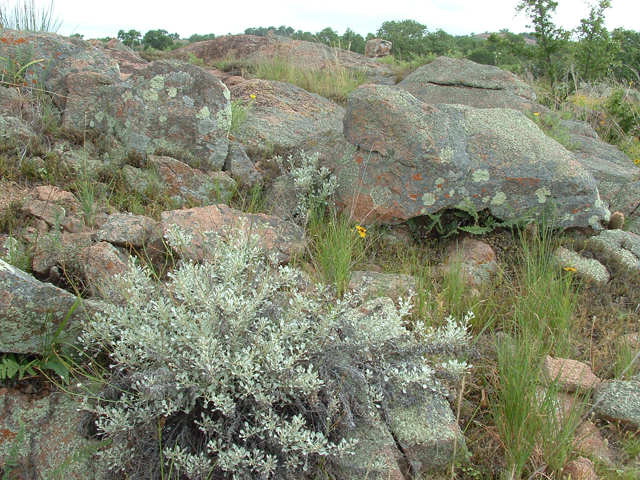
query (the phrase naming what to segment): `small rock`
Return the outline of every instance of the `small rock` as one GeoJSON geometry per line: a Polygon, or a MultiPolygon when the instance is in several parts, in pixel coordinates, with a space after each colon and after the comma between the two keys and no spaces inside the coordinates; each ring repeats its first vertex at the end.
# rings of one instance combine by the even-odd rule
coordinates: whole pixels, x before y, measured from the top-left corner
{"type": "Polygon", "coordinates": [[[365,45],[365,56],[369,58],[376,58],[388,56],[391,54],[392,46],[392,42],[378,38],[373,38],[375,39],[368,40],[365,45]]]}
{"type": "Polygon", "coordinates": [[[631,425],[636,428],[640,427],[640,382],[636,381],[630,381],[614,380],[601,383],[596,390],[593,398],[594,404],[593,411],[600,417],[610,421],[618,421],[622,423],[631,425]]]}
{"type": "Polygon", "coordinates": [[[109,216],[107,220],[96,233],[96,241],[100,242],[105,241],[117,246],[140,249],[146,245],[161,240],[163,232],[161,223],[145,216],[135,215],[128,213],[117,213],[109,216]]]}
{"type": "Polygon", "coordinates": [[[214,232],[225,237],[233,227],[237,228],[243,225],[241,218],[245,218],[244,228],[248,228],[252,234],[258,235],[262,244],[269,250],[278,252],[279,262],[287,262],[292,253],[301,251],[305,244],[304,231],[295,224],[270,215],[245,213],[231,208],[225,205],[214,205],[210,206],[164,212],[161,216],[166,236],[170,229],[177,225],[193,236],[192,251],[188,253],[198,260],[202,260],[204,256],[203,241],[203,235],[207,232],[214,232]]]}
{"type": "Polygon", "coordinates": [[[590,421],[587,420],[582,423],[577,430],[574,437],[574,448],[580,452],[596,458],[608,464],[612,464],[616,455],[611,450],[600,429],[590,421]]]}
{"type": "Polygon", "coordinates": [[[597,480],[598,478],[595,472],[593,464],[589,459],[582,457],[578,457],[578,458],[568,463],[563,470],[563,475],[565,479],[576,480],[597,480]]]}
{"type": "Polygon", "coordinates": [[[609,282],[610,278],[610,274],[604,265],[594,259],[589,259],[585,258],[576,252],[560,246],[555,253],[556,260],[562,268],[571,270],[575,269],[575,272],[583,278],[601,284],[605,284],[609,282]]]}
{"type": "Polygon", "coordinates": [[[87,256],[85,260],[85,278],[88,283],[89,289],[94,296],[105,298],[115,302],[122,300],[120,292],[115,286],[113,282],[115,275],[122,274],[128,271],[128,258],[126,253],[106,242],[100,242],[95,244],[88,249],[87,256]]]}
{"type": "Polygon", "coordinates": [[[498,270],[497,257],[495,251],[487,244],[479,240],[473,238],[465,237],[453,247],[449,249],[449,253],[444,265],[441,265],[436,268],[436,275],[450,275],[453,269],[458,269],[470,286],[476,286],[485,284],[491,280],[498,270]]]}
{"type": "Polygon", "coordinates": [[[559,358],[554,358],[547,355],[543,364],[543,373],[547,381],[556,382],[561,389],[567,392],[584,391],[597,387],[602,381],[594,375],[590,367],[583,363],[574,360],[559,358]]]}

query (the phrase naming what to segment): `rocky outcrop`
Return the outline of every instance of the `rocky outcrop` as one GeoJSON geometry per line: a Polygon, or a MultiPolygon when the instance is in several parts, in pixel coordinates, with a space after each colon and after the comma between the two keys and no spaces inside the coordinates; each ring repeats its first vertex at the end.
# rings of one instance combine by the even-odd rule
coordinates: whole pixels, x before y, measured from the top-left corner
{"type": "MultiPolygon", "coordinates": [[[[429,104],[459,104],[479,108],[511,108],[527,113],[538,112],[541,116],[554,115],[550,110],[535,102],[536,97],[533,89],[520,80],[515,75],[492,66],[477,64],[467,60],[438,57],[435,61],[420,68],[405,78],[398,86],[408,91],[417,98],[429,104]]],[[[636,181],[637,170],[630,158],[614,146],[600,140],[597,134],[588,123],[568,120],[556,120],[576,160],[592,174],[598,183],[600,197],[608,206],[611,211],[619,210],[627,216],[629,230],[640,234],[640,214],[634,215],[640,203],[640,182],[636,181]]]]}
{"type": "Polygon", "coordinates": [[[270,35],[262,37],[250,35],[227,35],[207,41],[194,43],[171,52],[170,57],[187,60],[190,53],[208,64],[229,58],[236,60],[246,60],[257,63],[279,59],[283,59],[302,69],[330,70],[343,68],[365,72],[371,82],[392,84],[396,82],[389,67],[383,64],[379,64],[363,55],[320,43],[295,40],[274,35],[270,35]]]}
{"type": "Polygon", "coordinates": [[[534,108],[536,96],[532,88],[520,80],[513,74],[493,66],[477,64],[472,61],[441,56],[408,75],[398,86],[412,94],[416,98],[428,104],[458,104],[470,106],[477,108],[513,108],[521,111],[534,108]]]}
{"type": "Polygon", "coordinates": [[[144,153],[170,155],[192,166],[208,170],[219,170],[223,167],[228,151],[228,135],[231,122],[231,111],[229,91],[221,82],[202,69],[190,64],[178,62],[158,61],[138,70],[123,82],[109,84],[105,78],[92,76],[74,80],[78,85],[89,84],[87,88],[80,86],[73,90],[68,107],[63,114],[63,125],[67,128],[82,130],[89,129],[114,138],[123,146],[125,153],[132,150],[144,153]]]}
{"type": "Polygon", "coordinates": [[[365,56],[369,58],[376,58],[388,56],[391,54],[392,42],[378,38],[374,38],[367,41],[365,45],[365,56]]]}
{"type": "Polygon", "coordinates": [[[326,162],[342,154],[345,147],[342,122],[345,110],[333,102],[318,95],[310,93],[299,87],[287,83],[265,80],[251,80],[235,86],[231,88],[231,94],[234,100],[244,103],[246,111],[246,118],[244,123],[238,127],[237,138],[246,148],[251,156],[269,158],[275,154],[285,155],[301,149],[312,153],[317,151],[326,162]]]}
{"type": "Polygon", "coordinates": [[[64,108],[68,92],[67,81],[69,75],[85,72],[91,72],[103,75],[113,81],[120,81],[120,72],[117,62],[105,54],[94,49],[90,44],[78,38],[64,37],[53,33],[41,32],[18,31],[2,28],[0,47],[0,57],[9,58],[14,58],[17,51],[29,49],[32,59],[41,61],[33,64],[25,74],[24,81],[30,85],[44,82],[45,89],[52,94],[54,100],[60,108],[64,108]]]}
{"type": "Polygon", "coordinates": [[[556,224],[560,227],[591,227],[599,231],[602,221],[608,221],[609,212],[599,198],[595,180],[566,149],[548,137],[531,121],[519,112],[511,109],[478,109],[457,105],[428,106],[402,89],[384,86],[363,85],[350,94],[344,124],[345,138],[358,149],[354,154],[343,157],[336,172],[340,180],[338,203],[351,211],[355,218],[362,222],[381,221],[395,223],[467,203],[478,211],[487,209],[491,215],[504,220],[522,217],[534,211],[540,214],[546,206],[557,209],[556,224]]]}

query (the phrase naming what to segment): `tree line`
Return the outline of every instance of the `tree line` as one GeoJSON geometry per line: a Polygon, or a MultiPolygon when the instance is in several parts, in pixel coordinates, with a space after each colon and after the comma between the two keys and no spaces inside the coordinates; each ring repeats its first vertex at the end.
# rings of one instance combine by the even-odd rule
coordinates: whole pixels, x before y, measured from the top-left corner
{"type": "MultiPolygon", "coordinates": [[[[373,38],[382,38],[393,43],[392,54],[396,60],[409,62],[419,59],[442,55],[472,60],[477,63],[493,65],[518,73],[527,73],[546,80],[552,88],[562,83],[567,75],[572,75],[574,80],[593,81],[609,76],[636,84],[640,83],[640,32],[621,28],[608,31],[604,25],[606,9],[611,8],[611,0],[591,0],[589,15],[581,20],[579,26],[571,32],[554,24],[553,17],[559,2],[552,0],[520,0],[515,10],[528,18],[532,32],[515,34],[507,29],[492,33],[453,36],[440,29],[430,32],[426,25],[414,20],[385,21],[378,30],[364,37],[349,28],[342,34],[329,27],[315,33],[295,29],[289,26],[246,28],[244,34],[262,36],[273,34],[294,39],[316,42],[364,54],[366,41],[373,38]]],[[[117,36],[124,44],[133,48],[172,50],[185,44],[214,39],[216,34],[195,34],[186,39],[179,40],[179,34],[160,29],[147,31],[144,36],[137,30],[120,30],[117,36]]]]}

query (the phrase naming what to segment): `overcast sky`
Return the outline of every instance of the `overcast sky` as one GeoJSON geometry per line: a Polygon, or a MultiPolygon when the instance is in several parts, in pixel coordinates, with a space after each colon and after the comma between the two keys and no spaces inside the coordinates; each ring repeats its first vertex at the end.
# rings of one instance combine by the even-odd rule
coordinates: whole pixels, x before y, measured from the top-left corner
{"type": "MultiPolygon", "coordinates": [[[[347,1],[317,0],[313,2],[289,0],[243,0],[239,1],[193,0],[54,0],[54,10],[63,22],[59,34],[81,33],[85,39],[110,36],[114,37],[120,29],[135,29],[144,34],[147,30],[164,29],[185,39],[195,33],[201,34],[214,33],[218,35],[243,33],[248,27],[290,26],[294,29],[315,32],[330,27],[342,34],[348,27],[364,36],[370,32],[374,33],[384,21],[411,19],[425,24],[430,31],[441,29],[453,35],[462,35],[507,29],[516,33],[527,31],[528,21],[523,14],[515,14],[516,0],[385,0],[347,1]]],[[[636,31],[640,31],[640,0],[612,0],[613,7],[606,12],[608,29],[622,27],[636,31]]],[[[589,8],[585,0],[558,0],[559,6],[553,21],[567,29],[576,28],[581,18],[588,16],[589,8]]],[[[50,0],[35,0],[39,5],[49,5],[50,0]]],[[[3,0],[3,3],[13,4],[16,0],[3,0]]]]}

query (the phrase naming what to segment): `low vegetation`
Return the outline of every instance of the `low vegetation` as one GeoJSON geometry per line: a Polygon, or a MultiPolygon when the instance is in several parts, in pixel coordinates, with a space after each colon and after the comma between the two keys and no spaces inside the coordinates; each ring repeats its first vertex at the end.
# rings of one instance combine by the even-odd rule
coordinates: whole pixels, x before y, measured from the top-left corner
{"type": "MultiPolygon", "coordinates": [[[[329,456],[352,447],[341,435],[357,412],[357,388],[344,381],[366,376],[373,387],[367,394],[380,400],[393,379],[404,383],[429,382],[456,398],[455,411],[467,439],[469,458],[452,460],[447,479],[559,479],[567,462],[581,454],[574,439],[579,423],[590,414],[586,400],[576,393],[570,407],[559,417],[558,384],[539,381],[546,354],[588,362],[600,379],[633,378],[639,370],[637,346],[624,335],[639,330],[640,277],[598,251],[589,254],[605,262],[613,277],[605,287],[580,280],[572,270],[559,268],[551,255],[559,244],[587,249],[579,234],[555,232],[544,223],[501,224],[483,212],[456,210],[396,230],[382,225],[361,226],[332,209],[332,194],[338,180],[317,165],[317,157],[303,155],[298,163],[280,159],[280,168],[294,179],[299,207],[294,216],[309,238],[308,248],[286,267],[278,267],[243,231],[231,232],[228,242],[212,236],[204,262],[168,258],[163,272],[150,270],[142,254],[120,284],[121,303],[109,305],[105,314],[89,320],[82,336],[84,350],[61,344],[56,330],[44,356],[0,355],[0,384],[11,386],[39,381],[80,384],[102,439],[113,442],[102,454],[115,473],[133,478],[236,478],[264,475],[333,479],[329,456]],[[380,316],[358,316],[357,310],[366,300],[349,293],[349,281],[354,270],[413,275],[419,288],[397,307],[379,299],[380,316]],[[436,275],[436,270],[461,234],[476,234],[496,250],[501,271],[488,283],[474,286],[455,261],[447,273],[436,275]],[[369,365],[369,370],[346,369],[339,363],[346,355],[354,365],[369,365]],[[437,368],[452,352],[459,355],[447,370],[437,368]],[[433,355],[433,341],[449,345],[433,355]],[[404,357],[389,354],[402,345],[404,357]]],[[[377,34],[393,39],[397,54],[382,61],[395,68],[398,79],[441,54],[450,54],[521,71],[554,113],[530,118],[569,149],[561,119],[589,121],[602,139],[617,145],[640,165],[638,64],[628,60],[640,48],[639,33],[617,30],[606,36],[596,20],[608,3],[603,0],[579,31],[592,42],[615,40],[622,46],[611,59],[615,76],[593,78],[598,69],[558,30],[556,51],[527,50],[525,39],[543,37],[502,32],[488,41],[430,32],[415,21],[385,22],[377,34]],[[553,55],[554,71],[539,68],[546,54],[553,55]],[[407,41],[412,28],[419,33],[416,41],[407,41]]],[[[35,59],[24,54],[20,59],[4,59],[3,83],[18,92],[35,113],[29,120],[40,140],[25,144],[5,138],[0,145],[0,183],[28,187],[45,184],[72,191],[80,202],[84,224],[91,229],[100,214],[126,211],[155,218],[175,205],[158,184],[138,193],[129,190],[121,172],[126,165],[145,169],[145,158],[134,153],[92,166],[87,158],[105,158],[106,148],[85,134],[60,130],[60,113],[40,84],[22,86],[21,71],[35,59]],[[65,140],[80,160],[63,159],[52,145],[65,140]]],[[[301,72],[281,58],[269,63],[242,65],[253,75],[292,83],[341,103],[365,79],[338,66],[333,70],[301,72]]],[[[608,463],[593,457],[599,477],[630,480],[640,476],[640,436],[619,425],[594,419],[617,456],[608,463]]],[[[2,259],[29,271],[35,229],[20,213],[21,203],[13,200],[1,210],[2,259]]],[[[162,29],[143,36],[134,30],[117,34],[130,47],[163,50],[174,47],[176,39],[162,29]]],[[[236,193],[230,204],[247,212],[269,212],[260,187],[236,193]]],[[[352,32],[337,38],[329,28],[312,36],[317,40],[359,50],[363,39],[352,32]]],[[[241,126],[250,103],[233,105],[232,129],[241,126]]],[[[191,240],[177,230],[168,241],[179,254],[191,240]]],[[[26,28],[21,20],[0,9],[2,26],[26,28]]],[[[84,293],[71,272],[65,272],[69,291],[84,293]]],[[[276,34],[305,39],[307,33],[281,27],[276,34]]],[[[8,477],[19,452],[13,447],[3,472],[8,477]]],[[[266,34],[260,27],[245,33],[266,34]]],[[[523,11],[536,2],[521,2],[523,11]]],[[[193,42],[212,38],[193,35],[193,42]]]]}

